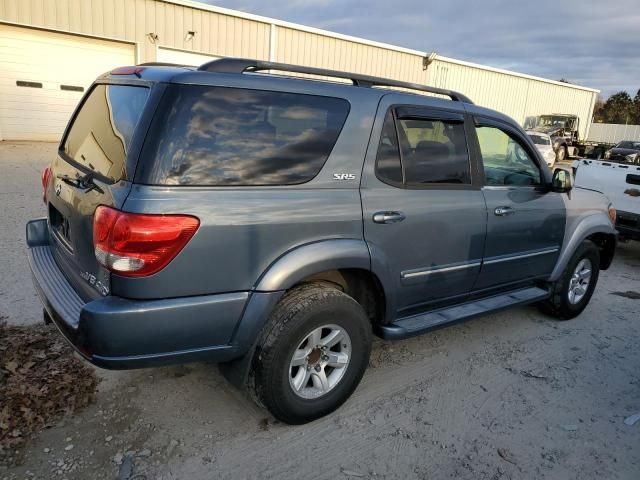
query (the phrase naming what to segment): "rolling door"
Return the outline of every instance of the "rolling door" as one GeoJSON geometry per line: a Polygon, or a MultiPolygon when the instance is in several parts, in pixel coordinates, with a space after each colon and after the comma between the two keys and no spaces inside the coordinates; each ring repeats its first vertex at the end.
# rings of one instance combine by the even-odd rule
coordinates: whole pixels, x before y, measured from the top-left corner
{"type": "Polygon", "coordinates": [[[0,122],[0,139],[7,140],[58,141],[77,103],[97,76],[117,66],[135,64],[135,46],[130,44],[0,24],[0,122]]]}

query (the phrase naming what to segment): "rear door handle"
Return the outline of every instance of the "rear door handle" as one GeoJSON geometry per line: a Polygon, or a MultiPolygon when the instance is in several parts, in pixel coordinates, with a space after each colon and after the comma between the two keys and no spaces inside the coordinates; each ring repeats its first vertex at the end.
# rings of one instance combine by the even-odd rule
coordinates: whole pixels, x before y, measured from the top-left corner
{"type": "Polygon", "coordinates": [[[373,218],[373,222],[381,224],[388,224],[397,223],[403,221],[406,217],[402,212],[394,211],[385,211],[379,212],[374,213],[373,218]]]}
{"type": "Polygon", "coordinates": [[[506,206],[503,206],[495,208],[494,213],[495,215],[500,216],[504,216],[509,215],[515,213],[515,211],[513,208],[506,206]]]}

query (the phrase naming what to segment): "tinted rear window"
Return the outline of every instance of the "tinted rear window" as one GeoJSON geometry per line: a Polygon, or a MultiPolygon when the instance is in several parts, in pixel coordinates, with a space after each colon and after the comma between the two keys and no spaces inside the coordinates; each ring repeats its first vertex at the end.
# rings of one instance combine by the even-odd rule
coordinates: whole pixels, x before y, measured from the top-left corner
{"type": "Polygon", "coordinates": [[[393,113],[390,109],[386,116],[377,155],[376,174],[384,182],[394,184],[403,183],[408,186],[424,186],[430,184],[471,184],[470,163],[463,123],[459,121],[416,119],[399,119],[394,122],[393,113]]]}
{"type": "Polygon", "coordinates": [[[118,85],[98,85],[93,88],[73,122],[62,148],[66,156],[107,178],[117,181],[128,177],[127,167],[126,157],[135,128],[140,118],[149,93],[149,88],[118,85]]]}
{"type": "Polygon", "coordinates": [[[221,87],[169,85],[150,129],[150,135],[146,143],[139,181],[149,184],[229,186],[248,185],[279,185],[305,183],[317,175],[331,152],[348,114],[350,104],[344,99],[306,95],[221,87]]]}

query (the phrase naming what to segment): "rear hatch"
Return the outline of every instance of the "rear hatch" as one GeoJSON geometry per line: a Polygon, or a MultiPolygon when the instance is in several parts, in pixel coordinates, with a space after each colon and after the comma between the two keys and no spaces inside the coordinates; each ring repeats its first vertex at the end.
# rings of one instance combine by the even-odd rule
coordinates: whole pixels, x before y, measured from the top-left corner
{"type": "Polygon", "coordinates": [[[126,85],[128,84],[95,84],[84,98],[67,128],[56,157],[51,166],[50,176],[45,191],[52,250],[57,263],[71,284],[85,301],[108,295],[110,291],[110,272],[98,263],[94,254],[93,237],[93,217],[97,206],[102,205],[121,208],[130,190],[138,154],[145,132],[145,110],[149,105],[151,89],[149,84],[126,85]]]}

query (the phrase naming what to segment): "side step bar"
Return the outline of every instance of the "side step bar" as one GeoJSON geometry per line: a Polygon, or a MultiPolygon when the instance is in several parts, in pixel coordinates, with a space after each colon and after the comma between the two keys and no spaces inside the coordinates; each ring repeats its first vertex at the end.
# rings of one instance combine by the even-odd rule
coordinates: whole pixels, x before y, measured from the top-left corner
{"type": "Polygon", "coordinates": [[[382,338],[390,340],[402,339],[413,336],[451,324],[485,314],[494,312],[514,306],[536,302],[548,298],[550,294],[546,289],[534,287],[527,287],[502,294],[476,300],[459,305],[402,318],[390,324],[379,326],[379,333],[382,338]]]}

